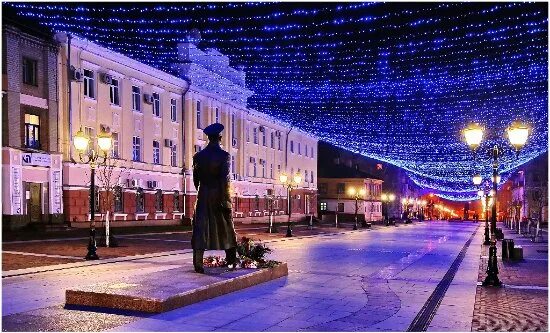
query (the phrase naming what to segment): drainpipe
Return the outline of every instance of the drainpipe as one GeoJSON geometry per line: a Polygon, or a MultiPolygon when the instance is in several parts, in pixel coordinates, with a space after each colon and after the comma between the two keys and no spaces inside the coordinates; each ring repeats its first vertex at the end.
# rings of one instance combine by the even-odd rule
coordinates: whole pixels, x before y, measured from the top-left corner
{"type": "MultiPolygon", "coordinates": [[[[185,151],[186,153],[185,144],[185,128],[184,124],[185,102],[185,97],[190,88],[191,82],[189,78],[184,77],[183,80],[187,81],[187,86],[182,94],[182,115],[180,120],[181,124],[182,132],[182,140],[181,144],[182,148],[182,160],[185,161],[185,151]]],[[[186,176],[187,172],[182,168],[183,180],[183,216],[186,217],[186,204],[187,184],[187,178],[186,176]]]]}
{"type": "Polygon", "coordinates": [[[67,70],[68,92],[68,107],[69,137],[69,160],[72,160],[73,138],[72,140],[72,99],[71,88],[72,84],[71,75],[71,45],[72,35],[68,34],[67,36],[68,40],[67,49],[68,49],[67,70]]]}

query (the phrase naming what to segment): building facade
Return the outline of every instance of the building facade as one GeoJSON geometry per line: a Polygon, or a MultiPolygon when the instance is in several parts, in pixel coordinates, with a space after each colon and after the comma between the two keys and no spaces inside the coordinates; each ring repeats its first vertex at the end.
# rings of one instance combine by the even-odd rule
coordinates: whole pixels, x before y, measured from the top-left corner
{"type": "Polygon", "coordinates": [[[113,147],[109,154],[109,166],[98,166],[96,173],[97,199],[96,220],[103,220],[105,211],[110,211],[113,225],[130,225],[138,220],[145,220],[149,224],[172,224],[192,217],[196,194],[192,178],[192,156],[207,145],[207,139],[201,129],[217,121],[225,125],[222,145],[231,155],[231,171],[235,218],[244,222],[267,221],[266,209],[268,196],[273,196],[277,210],[274,214],[279,215],[286,213],[286,192],[277,180],[282,172],[301,172],[305,181],[292,193],[294,214],[316,214],[315,195],[316,191],[317,139],[247,107],[246,100],[253,93],[244,87],[245,73],[230,67],[228,58],[214,50],[201,51],[192,43],[178,44],[178,62],[173,65],[175,75],[163,72],[86,40],[64,34],[57,34],[56,38],[60,44],[58,71],[60,149],[63,153],[63,197],[65,220],[76,226],[87,226],[90,219],[89,197],[90,165],[81,162],[78,152],[74,149],[72,140],[79,129],[90,136],[95,146],[98,133],[103,130],[113,135],[113,147]],[[106,187],[111,189],[109,197],[105,191],[106,187]],[[102,172],[111,177],[101,177],[102,172]]]}
{"type": "Polygon", "coordinates": [[[2,140],[2,173],[3,227],[16,228],[32,223],[50,224],[63,222],[62,185],[62,158],[58,141],[58,115],[57,64],[58,46],[50,35],[16,23],[3,21],[2,34],[3,49],[2,60],[2,88],[2,121],[3,125],[2,140]]]}
{"type": "Polygon", "coordinates": [[[335,220],[337,214],[339,220],[351,220],[355,217],[356,202],[354,193],[359,193],[362,189],[365,195],[359,195],[357,202],[357,210],[360,221],[378,221],[383,219],[383,210],[381,198],[383,181],[358,170],[344,166],[332,168],[331,177],[325,177],[324,173],[318,180],[318,192],[319,214],[323,221],[331,222],[335,220]],[[350,189],[354,190],[350,194],[350,189]]]}

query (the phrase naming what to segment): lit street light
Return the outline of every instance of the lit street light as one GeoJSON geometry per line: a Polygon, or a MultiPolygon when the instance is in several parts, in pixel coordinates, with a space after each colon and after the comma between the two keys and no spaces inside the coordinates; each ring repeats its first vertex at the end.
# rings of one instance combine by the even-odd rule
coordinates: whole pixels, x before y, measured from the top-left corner
{"type": "Polygon", "coordinates": [[[349,195],[355,198],[355,213],[353,230],[358,230],[358,201],[359,197],[363,198],[366,192],[364,188],[360,188],[358,192],[354,187],[350,187],[348,190],[349,195]]]}
{"type": "Polygon", "coordinates": [[[88,252],[85,258],[87,260],[97,260],[99,258],[96,252],[97,247],[95,237],[95,170],[97,165],[105,164],[107,160],[107,152],[111,149],[112,141],[111,135],[102,129],[97,138],[97,144],[99,147],[99,153],[93,148],[89,149],[90,139],[80,128],[73,139],[75,148],[78,152],[80,161],[90,165],[91,171],[90,194],[90,237],[88,247],[88,252]]]}
{"type": "Polygon", "coordinates": [[[288,217],[288,221],[286,237],[293,237],[291,226],[291,190],[298,187],[302,180],[302,178],[299,172],[296,172],[290,181],[287,174],[285,173],[280,174],[279,179],[282,185],[287,188],[287,199],[288,217]]]}
{"type": "MultiPolygon", "coordinates": [[[[499,179],[499,158],[502,154],[502,150],[495,144],[492,149],[488,152],[492,160],[492,166],[493,170],[492,177],[492,191],[493,203],[491,209],[492,214],[491,221],[491,239],[489,251],[489,260],[487,270],[487,275],[483,283],[484,286],[490,285],[493,286],[501,286],[501,282],[498,277],[497,254],[495,232],[496,234],[497,204],[496,198],[497,192],[497,187],[499,179]]],[[[516,158],[519,154],[519,151],[525,144],[528,138],[529,132],[529,128],[525,125],[518,122],[513,122],[510,127],[506,130],[510,144],[516,149],[516,158]]],[[[475,160],[477,150],[480,146],[483,139],[484,129],[478,125],[474,124],[465,129],[463,132],[466,142],[473,151],[475,160]]]]}

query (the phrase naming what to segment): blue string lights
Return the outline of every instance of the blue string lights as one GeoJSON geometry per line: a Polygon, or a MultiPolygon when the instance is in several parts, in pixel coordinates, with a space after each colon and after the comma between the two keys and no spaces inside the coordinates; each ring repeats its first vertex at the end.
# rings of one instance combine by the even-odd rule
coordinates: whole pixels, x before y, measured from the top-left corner
{"type": "Polygon", "coordinates": [[[474,200],[477,191],[470,178],[478,172],[487,180],[491,174],[489,163],[480,155],[476,163],[460,132],[472,121],[484,125],[489,133],[481,149],[497,144],[505,149],[501,167],[503,184],[511,171],[548,149],[548,44],[548,8],[546,3],[509,2],[505,3],[324,3],[320,4],[290,3],[239,2],[235,3],[153,3],[121,5],[68,3],[61,4],[7,3],[21,16],[33,19],[55,30],[74,33],[169,73],[177,57],[176,43],[184,41],[188,32],[194,28],[201,30],[200,48],[212,47],[229,56],[233,65],[243,65],[247,74],[247,87],[256,93],[249,100],[249,106],[305,130],[334,145],[399,166],[407,170],[413,181],[437,195],[450,200],[474,200]],[[530,124],[533,132],[518,159],[504,136],[506,127],[515,119],[530,124]]]}

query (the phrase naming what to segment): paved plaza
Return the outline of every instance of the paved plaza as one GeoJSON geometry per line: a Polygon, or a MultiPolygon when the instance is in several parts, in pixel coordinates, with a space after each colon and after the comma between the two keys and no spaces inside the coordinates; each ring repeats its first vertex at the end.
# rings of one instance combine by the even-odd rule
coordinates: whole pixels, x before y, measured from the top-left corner
{"type": "MultiPolygon", "coordinates": [[[[412,330],[445,331],[471,331],[475,307],[481,304],[478,286],[483,228],[474,222],[426,222],[333,234],[279,239],[268,241],[274,251],[270,257],[289,262],[289,276],[158,315],[146,315],[138,313],[119,313],[63,308],[66,289],[102,282],[122,282],[139,275],[169,270],[191,260],[191,254],[182,251],[153,257],[8,277],[3,277],[3,330],[13,331],[36,330],[62,331],[69,330],[81,331],[96,330],[129,331],[402,331],[412,330]]],[[[539,300],[536,311],[547,310],[547,297],[539,300]]],[[[543,288],[537,291],[547,294],[547,290],[543,288]]],[[[506,289],[506,294],[518,291],[506,289]]]]}

